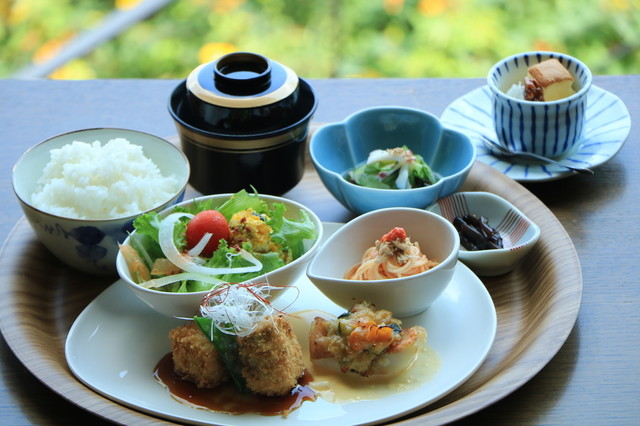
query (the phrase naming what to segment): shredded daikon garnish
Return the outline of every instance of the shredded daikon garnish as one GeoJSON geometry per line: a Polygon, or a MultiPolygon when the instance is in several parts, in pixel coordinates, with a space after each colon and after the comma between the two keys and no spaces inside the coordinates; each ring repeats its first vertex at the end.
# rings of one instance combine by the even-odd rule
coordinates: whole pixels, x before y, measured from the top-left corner
{"type": "Polygon", "coordinates": [[[399,152],[395,152],[391,149],[384,150],[378,149],[370,152],[369,157],[368,155],[367,163],[371,163],[379,161],[394,161],[400,163],[405,161],[403,155],[399,152]]]}
{"type": "Polygon", "coordinates": [[[245,283],[233,284],[225,283],[207,295],[204,299],[200,309],[202,316],[210,318],[218,329],[224,333],[237,335],[241,337],[251,334],[260,323],[272,314],[275,310],[266,299],[271,290],[280,288],[263,283],[245,283]]]}
{"type": "Polygon", "coordinates": [[[149,266],[153,264],[151,257],[143,245],[139,243],[137,239],[133,238],[130,238],[130,245],[137,251],[140,256],[144,261],[145,265],[149,266]]]}

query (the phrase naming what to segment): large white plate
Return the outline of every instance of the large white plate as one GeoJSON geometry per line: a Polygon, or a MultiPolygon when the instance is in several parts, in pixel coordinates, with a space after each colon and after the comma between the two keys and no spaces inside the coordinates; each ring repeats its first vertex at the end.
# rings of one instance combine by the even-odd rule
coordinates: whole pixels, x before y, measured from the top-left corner
{"type": "MultiPolygon", "coordinates": [[[[519,160],[515,163],[496,157],[482,144],[481,135],[485,135],[491,139],[497,140],[492,118],[491,94],[488,86],[483,86],[453,101],[442,114],[441,119],[446,126],[462,132],[469,136],[476,147],[478,160],[493,167],[513,179],[519,181],[548,181],[563,178],[575,174],[559,166],[519,160]]],[[[588,94],[585,121],[585,131],[582,142],[570,152],[556,159],[569,165],[590,168],[594,168],[603,164],[615,156],[622,147],[629,134],[631,122],[629,113],[623,102],[616,96],[596,86],[592,86],[588,94]]]]}
{"type": "MultiPolygon", "coordinates": [[[[233,425],[264,424],[284,424],[309,425],[330,423],[334,426],[382,422],[412,412],[444,396],[460,385],[476,371],[487,355],[494,340],[497,323],[495,308],[489,294],[480,280],[463,264],[459,262],[451,283],[441,297],[425,313],[403,320],[404,325],[423,325],[428,331],[428,345],[439,355],[441,367],[431,380],[415,390],[397,394],[380,400],[335,404],[319,399],[314,402],[306,402],[286,418],[252,415],[234,416],[191,408],[174,400],[152,376],[153,367],[170,349],[167,333],[172,328],[183,323],[179,320],[161,316],[133,296],[122,281],[117,281],[88,305],[75,321],[68,334],[65,349],[67,362],[74,375],[82,382],[97,392],[126,406],[161,417],[185,423],[233,425]]],[[[289,308],[290,312],[308,309],[316,309],[336,315],[342,313],[343,309],[329,301],[307,279],[297,284],[300,294],[294,305],[289,308]]],[[[325,223],[325,238],[339,228],[339,224],[325,223]]]]}

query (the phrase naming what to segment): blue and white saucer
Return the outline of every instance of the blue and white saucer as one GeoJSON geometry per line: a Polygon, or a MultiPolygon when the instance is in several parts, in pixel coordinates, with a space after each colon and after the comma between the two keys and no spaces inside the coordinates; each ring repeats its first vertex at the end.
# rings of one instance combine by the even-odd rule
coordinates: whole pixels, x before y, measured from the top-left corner
{"type": "MultiPolygon", "coordinates": [[[[462,132],[469,136],[476,147],[478,160],[493,167],[516,181],[548,181],[562,178],[575,174],[559,166],[534,162],[522,162],[514,163],[495,156],[485,148],[481,140],[481,134],[497,141],[492,119],[491,94],[488,86],[482,86],[455,100],[446,108],[441,117],[441,121],[448,127],[462,132]]],[[[603,164],[615,156],[622,147],[630,131],[631,120],[627,108],[618,97],[596,86],[592,86],[588,94],[583,141],[570,152],[556,159],[573,166],[586,167],[592,169],[603,164]]]]}

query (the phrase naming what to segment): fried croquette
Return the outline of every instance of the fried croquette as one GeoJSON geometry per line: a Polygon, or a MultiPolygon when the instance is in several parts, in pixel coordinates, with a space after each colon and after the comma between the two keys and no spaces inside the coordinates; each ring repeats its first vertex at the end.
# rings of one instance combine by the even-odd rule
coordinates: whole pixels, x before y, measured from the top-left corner
{"type": "MultiPolygon", "coordinates": [[[[238,353],[242,368],[241,373],[250,391],[269,396],[283,395],[289,393],[297,384],[304,371],[304,365],[301,347],[290,324],[283,315],[269,316],[260,323],[255,331],[244,337],[237,337],[238,353]]],[[[175,373],[183,379],[190,381],[200,388],[213,388],[230,379],[229,373],[214,345],[194,322],[171,330],[169,336],[171,342],[175,373]]]]}
{"type": "Polygon", "coordinates": [[[231,378],[220,356],[211,342],[193,321],[188,324],[172,329],[169,333],[169,337],[171,341],[173,362],[175,373],[183,379],[194,383],[199,388],[213,388],[225,382],[231,378]]]}
{"type": "Polygon", "coordinates": [[[238,346],[240,358],[243,366],[242,374],[246,381],[247,387],[254,392],[270,396],[288,394],[297,384],[304,371],[304,365],[301,347],[290,324],[282,314],[265,319],[254,332],[247,336],[238,338],[238,346]]]}

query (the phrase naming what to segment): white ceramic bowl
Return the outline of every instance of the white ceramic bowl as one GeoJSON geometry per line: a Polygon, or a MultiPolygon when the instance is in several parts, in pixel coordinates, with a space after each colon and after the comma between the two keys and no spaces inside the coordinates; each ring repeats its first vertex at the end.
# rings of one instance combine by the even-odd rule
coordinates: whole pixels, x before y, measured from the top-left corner
{"type": "Polygon", "coordinates": [[[347,223],[328,239],[311,262],[307,270],[307,276],[322,293],[341,307],[348,309],[358,302],[365,300],[372,302],[379,308],[390,310],[395,316],[405,317],[417,314],[427,309],[442,293],[451,281],[457,261],[459,248],[459,236],[452,224],[440,216],[424,210],[411,208],[387,208],[373,211],[362,215],[347,223]],[[352,266],[359,263],[364,252],[394,227],[403,227],[413,242],[418,242],[423,253],[429,258],[441,262],[436,267],[414,276],[384,280],[361,281],[343,279],[345,272],[352,266]]]}
{"type": "MultiPolygon", "coordinates": [[[[183,318],[190,318],[198,313],[201,300],[209,291],[185,293],[173,293],[144,288],[133,281],[123,256],[118,254],[116,264],[118,273],[129,289],[139,298],[154,310],[164,315],[183,318]]],[[[323,228],[320,219],[308,208],[296,202],[280,197],[265,195],[259,196],[269,204],[278,203],[284,204],[286,208],[285,216],[298,219],[300,210],[305,211],[314,224],[317,230],[317,239],[304,242],[306,250],[302,256],[290,263],[278,269],[250,280],[254,282],[263,281],[275,286],[294,286],[300,278],[304,276],[307,265],[315,254],[322,238],[323,228]]],[[[176,206],[187,206],[195,202],[203,200],[215,200],[221,203],[230,198],[233,194],[218,194],[200,197],[180,203],[176,206]]],[[[159,213],[163,218],[174,211],[174,206],[159,213]]],[[[272,300],[279,296],[278,292],[272,291],[271,296],[272,300]]],[[[128,238],[124,243],[128,243],[128,238]]]]}
{"type": "Polygon", "coordinates": [[[461,244],[458,258],[480,276],[495,276],[504,274],[512,271],[532,248],[538,240],[541,232],[539,227],[512,204],[497,195],[485,192],[462,192],[452,194],[429,206],[428,210],[441,215],[451,222],[458,216],[473,214],[487,218],[488,224],[499,232],[503,240],[504,248],[474,251],[468,251],[461,244]]]}
{"type": "Polygon", "coordinates": [[[109,128],[96,128],[76,131],[59,135],[46,140],[33,147],[23,154],[14,166],[12,176],[13,189],[25,215],[39,239],[56,257],[69,266],[83,272],[96,275],[116,275],[115,261],[118,250],[118,243],[124,241],[128,231],[132,230],[132,220],[144,211],[132,215],[100,220],[86,220],[59,216],[45,212],[33,206],[30,199],[38,186],[37,182],[50,158],[50,151],[75,141],[92,142],[98,140],[104,143],[114,138],[124,138],[133,144],[142,146],[144,155],[155,163],[163,175],[175,175],[180,182],[179,189],[168,199],[150,209],[158,211],[182,200],[189,176],[189,165],[187,159],[178,148],[165,140],[149,134],[132,130],[109,128]]]}

